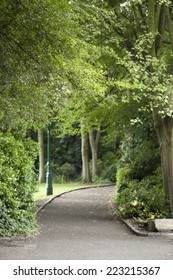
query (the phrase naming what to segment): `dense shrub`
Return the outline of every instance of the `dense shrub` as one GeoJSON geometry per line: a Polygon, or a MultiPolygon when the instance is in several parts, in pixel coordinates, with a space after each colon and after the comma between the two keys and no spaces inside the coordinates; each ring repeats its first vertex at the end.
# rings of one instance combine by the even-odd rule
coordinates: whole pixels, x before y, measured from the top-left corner
{"type": "MultiPolygon", "coordinates": [[[[102,183],[115,182],[116,167],[116,163],[115,154],[114,152],[108,151],[102,157],[102,158],[97,160],[97,176],[91,179],[95,183],[102,183]]],[[[92,161],[90,161],[90,172],[92,175],[92,161]]]]}
{"type": "Polygon", "coordinates": [[[100,179],[106,180],[110,182],[115,182],[116,167],[116,163],[112,164],[108,166],[105,166],[102,172],[100,177],[102,178],[100,179]]]}
{"type": "Polygon", "coordinates": [[[116,159],[115,152],[109,151],[105,152],[102,156],[102,160],[104,164],[104,166],[109,166],[113,164],[115,164],[116,159]]]}
{"type": "Polygon", "coordinates": [[[67,182],[67,181],[76,179],[77,175],[76,169],[74,165],[70,163],[66,163],[68,162],[64,163],[63,165],[59,166],[55,164],[52,167],[53,174],[53,178],[54,182],[58,183],[62,183],[67,182]]]}
{"type": "Polygon", "coordinates": [[[170,217],[170,212],[169,203],[164,193],[161,181],[161,175],[160,177],[161,172],[156,171],[155,175],[144,178],[142,181],[135,180],[129,181],[127,186],[124,188],[120,188],[116,199],[116,203],[118,207],[118,215],[123,218],[134,218],[141,222],[145,222],[150,219],[159,218],[163,218],[170,217]]]}
{"type": "Polygon", "coordinates": [[[130,174],[130,178],[142,180],[145,176],[152,175],[152,174],[159,165],[160,167],[160,156],[158,144],[156,143],[152,140],[137,139],[133,139],[133,137],[130,137],[124,141],[122,146],[121,149],[121,158],[119,162],[119,167],[122,168],[126,167],[131,169],[130,174]]]}
{"type": "Polygon", "coordinates": [[[10,134],[2,134],[1,132],[0,137],[0,236],[7,236],[19,234],[28,232],[30,230],[34,229],[35,223],[34,205],[33,198],[33,193],[35,189],[35,174],[33,168],[36,155],[36,145],[32,140],[28,139],[23,140],[15,139],[15,137],[10,134]]]}
{"type": "Polygon", "coordinates": [[[122,187],[123,186],[128,186],[129,183],[132,178],[132,176],[133,172],[131,168],[130,169],[128,165],[126,166],[122,167],[124,168],[120,168],[117,170],[116,177],[116,185],[118,189],[122,187]]]}
{"type": "Polygon", "coordinates": [[[74,179],[76,175],[76,171],[74,165],[69,163],[64,163],[59,169],[60,174],[62,177],[63,175],[66,180],[74,179]]]}

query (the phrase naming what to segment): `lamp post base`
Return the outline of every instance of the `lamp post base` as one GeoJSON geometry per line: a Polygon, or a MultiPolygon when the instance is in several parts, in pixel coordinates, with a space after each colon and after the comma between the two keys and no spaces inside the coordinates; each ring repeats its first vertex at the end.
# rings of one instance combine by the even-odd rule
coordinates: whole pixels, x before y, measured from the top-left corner
{"type": "Polygon", "coordinates": [[[50,173],[49,172],[46,176],[46,195],[52,195],[53,193],[52,182],[52,178],[50,173]]]}

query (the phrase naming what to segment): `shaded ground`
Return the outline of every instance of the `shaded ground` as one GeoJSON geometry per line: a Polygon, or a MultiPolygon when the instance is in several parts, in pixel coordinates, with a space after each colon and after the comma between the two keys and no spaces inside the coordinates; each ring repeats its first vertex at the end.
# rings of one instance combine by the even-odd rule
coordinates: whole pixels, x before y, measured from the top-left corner
{"type": "Polygon", "coordinates": [[[26,240],[12,239],[0,239],[0,259],[72,259],[70,260],[83,259],[130,259],[173,259],[173,239],[162,237],[144,237],[135,235],[120,221],[113,216],[109,201],[114,191],[114,187],[105,187],[103,188],[85,189],[72,192],[56,198],[43,209],[39,212],[38,216],[39,232],[37,236],[26,240]]]}

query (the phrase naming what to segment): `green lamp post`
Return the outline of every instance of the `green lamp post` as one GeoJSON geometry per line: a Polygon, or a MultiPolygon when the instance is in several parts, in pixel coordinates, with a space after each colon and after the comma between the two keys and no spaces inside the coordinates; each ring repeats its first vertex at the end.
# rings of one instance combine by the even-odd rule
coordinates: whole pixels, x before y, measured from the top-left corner
{"type": "Polygon", "coordinates": [[[50,125],[48,125],[47,134],[47,166],[46,181],[46,195],[51,195],[53,194],[52,181],[51,166],[50,151],[50,125]]]}

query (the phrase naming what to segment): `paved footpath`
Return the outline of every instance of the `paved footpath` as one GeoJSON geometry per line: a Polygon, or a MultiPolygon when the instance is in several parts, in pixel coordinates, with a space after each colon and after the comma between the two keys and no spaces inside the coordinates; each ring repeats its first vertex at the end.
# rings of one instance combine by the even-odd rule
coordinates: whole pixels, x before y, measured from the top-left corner
{"type": "Polygon", "coordinates": [[[140,260],[145,259],[168,259],[173,260],[173,239],[169,239],[162,237],[144,237],[135,235],[120,221],[115,217],[113,217],[109,201],[114,191],[114,187],[104,187],[102,188],[93,188],[80,190],[68,193],[56,198],[50,203],[45,206],[38,214],[38,218],[39,232],[36,236],[29,239],[4,239],[0,238],[0,259],[21,259],[25,260],[29,259],[70,260],[80,260],[84,259],[93,260],[107,259],[112,260],[118,260],[127,259],[131,260],[136,259],[140,260]]]}

